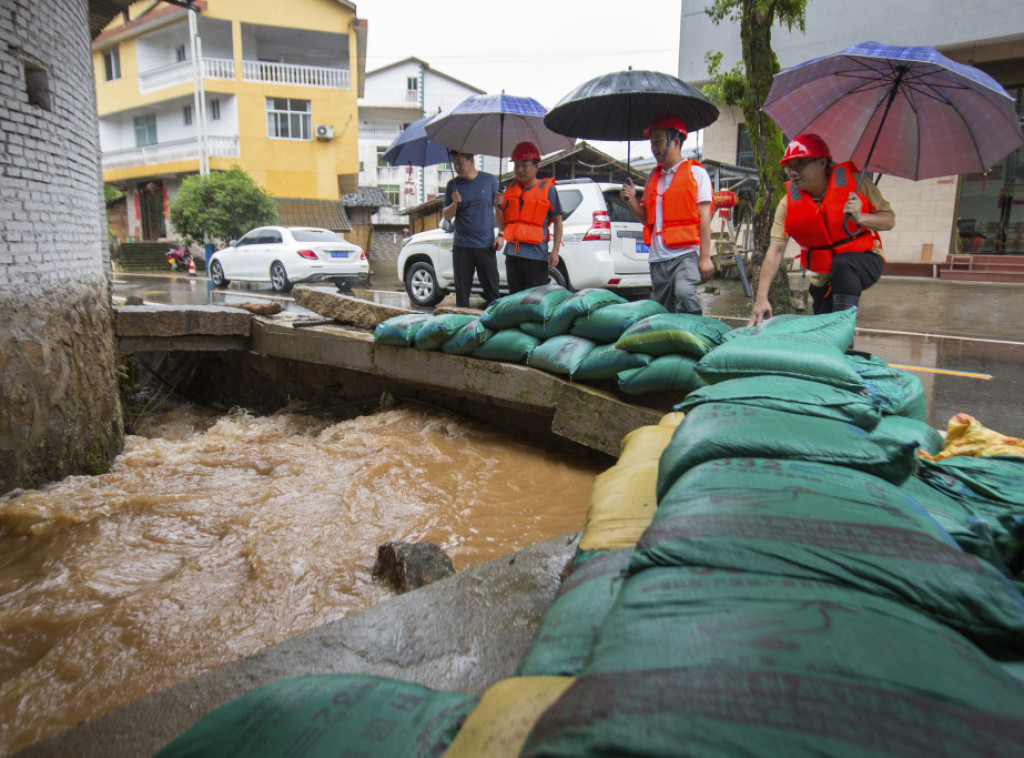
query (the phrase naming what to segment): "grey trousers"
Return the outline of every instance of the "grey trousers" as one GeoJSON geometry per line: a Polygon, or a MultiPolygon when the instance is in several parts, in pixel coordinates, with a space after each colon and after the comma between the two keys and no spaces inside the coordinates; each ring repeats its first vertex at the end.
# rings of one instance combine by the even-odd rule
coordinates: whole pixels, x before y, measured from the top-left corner
{"type": "Polygon", "coordinates": [[[696,287],[701,281],[699,266],[699,252],[693,251],[662,261],[649,262],[653,289],[652,298],[666,308],[669,312],[702,315],[702,308],[697,296],[696,287]]]}

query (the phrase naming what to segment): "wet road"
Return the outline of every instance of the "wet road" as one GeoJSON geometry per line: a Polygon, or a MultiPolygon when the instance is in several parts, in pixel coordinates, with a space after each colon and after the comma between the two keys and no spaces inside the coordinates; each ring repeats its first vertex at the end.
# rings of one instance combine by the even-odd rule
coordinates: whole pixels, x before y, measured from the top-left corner
{"type": "MultiPolygon", "coordinates": [[[[1024,387],[1024,322],[1018,316],[1024,285],[955,282],[926,279],[887,277],[862,296],[856,349],[876,353],[891,363],[906,367],[921,379],[927,392],[930,424],[943,430],[953,414],[966,411],[987,426],[1005,434],[1024,437],[1024,405],[1020,401],[1024,387]]],[[[289,298],[277,296],[267,285],[234,284],[227,290],[216,290],[207,278],[167,274],[117,274],[113,292],[116,298],[134,294],[152,303],[237,305],[244,302],[278,300],[289,311],[308,313],[289,298]]],[[[750,302],[743,294],[738,281],[716,280],[717,293],[700,295],[706,314],[725,319],[737,327],[749,316],[750,302]]],[[[371,290],[354,294],[391,305],[412,308],[397,278],[377,277],[371,290]]],[[[793,275],[793,290],[806,289],[807,280],[793,275]]]]}

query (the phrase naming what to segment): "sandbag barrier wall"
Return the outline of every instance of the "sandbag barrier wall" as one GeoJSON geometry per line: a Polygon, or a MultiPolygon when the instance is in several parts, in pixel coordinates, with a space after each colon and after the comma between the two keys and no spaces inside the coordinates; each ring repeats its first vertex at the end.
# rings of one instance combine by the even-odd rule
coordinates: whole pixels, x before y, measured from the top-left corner
{"type": "MultiPolygon", "coordinates": [[[[387,748],[394,755],[502,756],[651,755],[1010,755],[1020,750],[1024,727],[1024,458],[922,460],[943,448],[942,436],[926,425],[921,382],[872,355],[843,354],[853,337],[855,310],[821,317],[777,317],[756,328],[709,333],[704,323],[653,312],[620,331],[659,354],[694,356],[696,387],[659,423],[627,434],[618,463],[595,479],[584,531],[570,572],[513,677],[494,684],[479,700],[449,693],[391,691],[413,685],[341,675],[313,683],[286,679],[224,705],[169,745],[161,756],[219,754],[226,741],[267,724],[318,756],[345,734],[375,734],[366,703],[386,714],[392,700],[424,714],[393,723],[387,748]],[[307,691],[333,705],[294,723],[295,695],[279,696],[280,688],[307,691]]],[[[428,339],[441,349],[455,338],[492,340],[513,327],[490,328],[475,317],[439,321],[416,314],[381,324],[379,341],[428,339]]],[[[604,302],[570,319],[574,324],[623,303],[604,302]]],[[[556,312],[516,332],[548,328],[556,312]]],[[[531,297],[541,302],[553,289],[538,287],[531,297]]]]}

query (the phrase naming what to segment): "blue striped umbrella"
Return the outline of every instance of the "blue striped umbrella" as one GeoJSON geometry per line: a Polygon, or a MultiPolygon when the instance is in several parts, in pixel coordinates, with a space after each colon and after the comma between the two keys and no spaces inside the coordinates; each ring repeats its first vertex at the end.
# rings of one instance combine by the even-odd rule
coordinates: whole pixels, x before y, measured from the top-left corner
{"type": "Polygon", "coordinates": [[[954,62],[930,47],[895,47],[867,41],[836,54],[805,62],[777,74],[762,110],[769,115],[789,138],[809,131],[825,139],[835,160],[851,160],[862,169],[914,180],[967,173],[984,172],[1024,142],[1012,97],[992,77],[973,67],[954,62]]]}
{"type": "Polygon", "coordinates": [[[495,95],[475,95],[436,117],[425,128],[426,134],[433,141],[459,152],[503,157],[509,155],[516,144],[523,141],[534,142],[542,155],[572,147],[575,140],[552,131],[544,125],[545,108],[533,98],[501,94],[495,95]]]}

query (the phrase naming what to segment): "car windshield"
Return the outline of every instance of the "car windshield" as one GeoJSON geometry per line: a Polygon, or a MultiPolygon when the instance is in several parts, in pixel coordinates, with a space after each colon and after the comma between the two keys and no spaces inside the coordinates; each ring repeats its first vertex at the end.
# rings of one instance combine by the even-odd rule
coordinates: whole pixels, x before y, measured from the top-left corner
{"type": "Polygon", "coordinates": [[[581,191],[577,189],[563,189],[558,187],[556,188],[562,211],[563,221],[567,220],[582,202],[583,197],[581,191]]]}
{"type": "Polygon", "coordinates": [[[345,240],[337,234],[331,231],[314,229],[292,229],[291,233],[296,242],[345,242],[345,240]]]}
{"type": "Polygon", "coordinates": [[[636,223],[638,220],[629,207],[621,198],[618,190],[605,190],[604,195],[608,208],[610,221],[615,222],[632,222],[636,223]]]}

